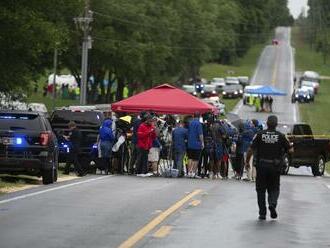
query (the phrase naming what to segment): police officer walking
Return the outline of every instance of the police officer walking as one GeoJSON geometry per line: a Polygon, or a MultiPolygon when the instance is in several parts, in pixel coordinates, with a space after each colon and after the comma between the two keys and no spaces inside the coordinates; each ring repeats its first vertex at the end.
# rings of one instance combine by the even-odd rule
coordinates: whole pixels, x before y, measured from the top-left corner
{"type": "Polygon", "coordinates": [[[256,178],[256,187],[259,210],[259,220],[265,220],[267,212],[266,205],[266,190],[268,194],[268,202],[271,218],[276,220],[277,216],[276,208],[280,192],[280,176],[282,164],[282,160],[284,153],[290,152],[290,144],[285,135],[277,131],[276,130],[278,120],[276,116],[272,115],[267,118],[267,130],[261,131],[256,134],[248,151],[247,157],[245,162],[246,168],[250,168],[250,160],[253,153],[256,159],[255,164],[257,173],[256,178]]]}

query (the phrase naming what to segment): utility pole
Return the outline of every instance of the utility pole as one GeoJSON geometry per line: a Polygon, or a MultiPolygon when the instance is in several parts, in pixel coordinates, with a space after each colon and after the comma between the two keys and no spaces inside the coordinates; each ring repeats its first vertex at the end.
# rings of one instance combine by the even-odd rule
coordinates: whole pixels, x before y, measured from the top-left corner
{"type": "Polygon", "coordinates": [[[82,50],[81,71],[80,93],[80,105],[86,105],[87,101],[87,81],[88,59],[88,49],[91,49],[91,38],[89,35],[89,33],[91,29],[90,25],[93,20],[92,16],[92,12],[89,9],[89,0],[85,0],[85,8],[84,15],[85,16],[81,17],[74,18],[74,22],[76,23],[77,27],[81,29],[83,32],[82,50]]]}
{"type": "Polygon", "coordinates": [[[54,49],[54,55],[53,64],[54,62],[53,69],[53,77],[52,94],[52,108],[54,112],[55,109],[56,92],[56,80],[57,68],[58,52],[57,47],[56,46],[54,49]]]}

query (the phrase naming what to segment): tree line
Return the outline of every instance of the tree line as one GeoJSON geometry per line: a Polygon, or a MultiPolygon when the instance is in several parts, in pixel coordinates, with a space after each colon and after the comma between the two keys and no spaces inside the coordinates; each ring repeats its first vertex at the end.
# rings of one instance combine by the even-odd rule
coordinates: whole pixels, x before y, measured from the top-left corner
{"type": "Polygon", "coordinates": [[[146,88],[162,82],[184,81],[190,78],[198,78],[201,65],[210,61],[227,64],[233,63],[237,57],[243,56],[251,46],[270,37],[274,27],[281,25],[291,25],[293,20],[287,7],[287,0],[264,0],[260,1],[250,0],[167,0],[158,1],[148,0],[89,0],[49,0],[45,1],[33,0],[0,1],[0,46],[0,91],[8,91],[23,88],[52,68],[54,48],[59,51],[59,68],[67,68],[80,82],[81,51],[82,34],[73,21],[74,17],[82,16],[87,3],[93,15],[90,34],[92,38],[92,47],[89,51],[88,75],[93,75],[94,81],[88,95],[90,102],[97,101],[108,102],[112,100],[111,89],[113,83],[117,84],[115,100],[121,100],[125,85],[131,94],[138,89],[146,88]],[[110,82],[106,87],[102,82],[105,78],[110,82]],[[102,96],[98,99],[92,97],[98,94],[102,96]]]}
{"type": "Polygon", "coordinates": [[[326,0],[309,0],[308,3],[309,9],[306,17],[304,11],[302,12],[297,21],[297,25],[301,28],[301,34],[305,40],[309,43],[311,48],[318,52],[322,54],[324,64],[326,64],[328,60],[330,53],[330,1],[326,0]]]}

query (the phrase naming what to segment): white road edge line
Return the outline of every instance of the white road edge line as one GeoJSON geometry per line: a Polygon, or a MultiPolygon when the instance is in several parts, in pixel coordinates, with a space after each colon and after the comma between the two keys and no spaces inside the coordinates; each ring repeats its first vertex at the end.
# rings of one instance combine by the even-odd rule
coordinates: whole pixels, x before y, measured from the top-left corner
{"type": "MultiPolygon", "coordinates": [[[[290,78],[291,86],[291,90],[290,92],[292,96],[294,85],[294,81],[293,76],[294,78],[295,65],[294,57],[293,52],[293,47],[291,45],[291,34],[292,30],[293,29],[289,28],[288,41],[290,49],[290,55],[291,65],[290,78]]],[[[294,104],[293,111],[293,119],[294,123],[297,123],[297,118],[298,120],[297,113],[297,106],[298,105],[294,104]]]]}
{"type": "Polygon", "coordinates": [[[32,193],[30,193],[7,199],[0,201],[0,204],[2,204],[15,201],[22,199],[28,198],[34,196],[35,196],[49,192],[71,187],[78,185],[92,182],[98,180],[106,178],[107,177],[101,177],[95,178],[77,182],[60,186],[36,192],[32,193]]]}

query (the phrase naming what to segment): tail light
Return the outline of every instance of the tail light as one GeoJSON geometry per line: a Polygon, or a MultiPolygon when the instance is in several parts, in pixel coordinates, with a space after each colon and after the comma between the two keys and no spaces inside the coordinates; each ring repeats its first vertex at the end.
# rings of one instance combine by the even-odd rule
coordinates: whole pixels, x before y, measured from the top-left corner
{"type": "Polygon", "coordinates": [[[48,145],[51,138],[51,133],[49,132],[42,132],[40,135],[40,143],[41,145],[46,146],[48,145]]]}

